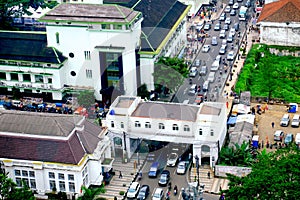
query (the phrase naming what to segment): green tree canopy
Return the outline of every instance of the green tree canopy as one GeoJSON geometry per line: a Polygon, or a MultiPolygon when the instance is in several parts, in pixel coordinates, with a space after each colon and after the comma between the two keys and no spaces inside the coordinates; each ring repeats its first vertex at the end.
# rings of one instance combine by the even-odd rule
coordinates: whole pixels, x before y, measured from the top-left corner
{"type": "Polygon", "coordinates": [[[79,95],[76,95],[78,102],[78,104],[84,107],[88,107],[95,103],[95,99],[94,92],[93,90],[84,90],[79,93],[79,95]]]}
{"type": "Polygon", "coordinates": [[[299,186],[300,188],[300,152],[295,145],[291,145],[291,146],[283,149],[279,149],[275,152],[267,153],[265,149],[261,154],[258,155],[258,162],[253,165],[251,173],[244,177],[238,177],[228,174],[229,184],[229,189],[224,191],[226,194],[226,198],[231,199],[248,200],[259,199],[266,200],[289,199],[298,199],[300,195],[299,186]]]}
{"type": "Polygon", "coordinates": [[[105,190],[103,186],[102,186],[98,188],[87,188],[83,186],[82,187],[83,195],[78,198],[78,200],[94,200],[97,195],[101,193],[105,193],[105,190]]]}

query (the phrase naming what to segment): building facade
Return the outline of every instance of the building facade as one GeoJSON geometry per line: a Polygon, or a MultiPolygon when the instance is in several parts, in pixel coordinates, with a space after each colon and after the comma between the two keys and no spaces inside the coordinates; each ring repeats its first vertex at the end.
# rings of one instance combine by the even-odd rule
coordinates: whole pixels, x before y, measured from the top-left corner
{"type": "Polygon", "coordinates": [[[136,149],[138,144],[141,139],[191,144],[193,145],[193,154],[198,156],[201,161],[208,163],[213,167],[214,163],[218,159],[219,151],[224,142],[226,134],[226,109],[224,103],[206,102],[199,106],[195,105],[180,104],[159,102],[144,101],[138,97],[119,96],[113,103],[107,116],[105,123],[108,128],[110,139],[114,141],[113,148],[118,150],[122,150],[125,157],[129,159],[136,149]]]}
{"type": "Polygon", "coordinates": [[[81,193],[81,186],[101,185],[103,181],[103,176],[105,172],[111,168],[111,163],[107,164],[108,159],[112,162],[110,141],[106,134],[107,130],[86,121],[84,117],[67,115],[56,115],[40,113],[9,111],[1,111],[0,122],[1,120],[0,135],[0,141],[1,147],[0,159],[8,175],[16,184],[21,186],[21,180],[25,181],[30,188],[41,195],[54,190],[67,193],[70,197],[81,193]]]}

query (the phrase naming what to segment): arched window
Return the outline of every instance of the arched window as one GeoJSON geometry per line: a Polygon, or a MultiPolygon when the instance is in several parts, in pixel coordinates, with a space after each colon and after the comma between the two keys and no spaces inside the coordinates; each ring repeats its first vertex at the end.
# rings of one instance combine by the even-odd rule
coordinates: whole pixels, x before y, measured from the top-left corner
{"type": "Polygon", "coordinates": [[[111,127],[114,128],[114,121],[111,121],[111,127]]]}
{"type": "Polygon", "coordinates": [[[184,125],[184,130],[185,132],[189,132],[190,130],[189,126],[188,125],[184,125]]]}
{"type": "Polygon", "coordinates": [[[165,127],[163,123],[159,123],[159,129],[165,129],[165,127]]]}
{"type": "Polygon", "coordinates": [[[120,124],[121,129],[122,128],[124,128],[124,123],[122,121],[120,124]]]}
{"type": "Polygon", "coordinates": [[[141,125],[139,121],[135,121],[135,127],[141,127],[141,125]]]}
{"type": "Polygon", "coordinates": [[[214,132],[213,129],[211,129],[210,134],[212,136],[214,136],[214,132]]]}
{"type": "Polygon", "coordinates": [[[199,135],[203,135],[203,132],[201,127],[199,130],[199,135]]]}
{"type": "Polygon", "coordinates": [[[151,128],[151,126],[150,122],[146,122],[145,124],[145,128],[151,128]]]}
{"type": "Polygon", "coordinates": [[[179,129],[179,128],[177,124],[173,124],[172,128],[174,132],[175,131],[178,131],[179,129]]]}

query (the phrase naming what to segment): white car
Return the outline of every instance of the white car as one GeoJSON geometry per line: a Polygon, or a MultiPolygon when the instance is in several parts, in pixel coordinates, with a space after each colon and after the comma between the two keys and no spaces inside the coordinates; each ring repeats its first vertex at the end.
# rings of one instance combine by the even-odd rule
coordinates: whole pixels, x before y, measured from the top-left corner
{"type": "Polygon", "coordinates": [[[225,30],[221,30],[219,36],[221,38],[225,38],[226,36],[226,31],[225,30]]]}
{"type": "Polygon", "coordinates": [[[202,52],[207,53],[210,49],[210,45],[204,45],[202,48],[202,52]]]}
{"type": "Polygon", "coordinates": [[[176,153],[171,153],[167,161],[167,166],[172,166],[173,168],[176,164],[178,159],[178,154],[176,153]]]}
{"type": "Polygon", "coordinates": [[[153,193],[152,200],[162,200],[164,196],[164,193],[162,188],[156,188],[155,192],[153,193]]]}
{"type": "Polygon", "coordinates": [[[186,165],[185,161],[181,161],[181,163],[180,161],[177,167],[176,173],[179,174],[185,174],[186,170],[186,165]]]}
{"type": "Polygon", "coordinates": [[[127,198],[136,198],[136,197],[138,193],[140,188],[140,184],[137,182],[132,182],[127,192],[127,198]]]}
{"type": "Polygon", "coordinates": [[[227,54],[227,60],[229,61],[233,61],[234,57],[234,53],[235,52],[231,51],[227,54]]]}
{"type": "Polygon", "coordinates": [[[226,17],[225,24],[231,24],[231,20],[229,17],[227,19],[226,17]]]}
{"type": "Polygon", "coordinates": [[[226,6],[226,8],[224,10],[225,13],[229,13],[231,11],[231,7],[230,6],[226,6]]]}
{"type": "Polygon", "coordinates": [[[208,31],[209,29],[210,31],[211,25],[210,24],[206,24],[204,27],[204,30],[208,31]]]}
{"type": "Polygon", "coordinates": [[[190,70],[189,76],[192,77],[196,77],[196,76],[198,72],[197,67],[192,67],[190,70]]]}
{"type": "Polygon", "coordinates": [[[235,36],[236,30],[235,32],[235,28],[231,28],[229,32],[230,35],[235,36]]]}
{"type": "Polygon", "coordinates": [[[219,51],[220,56],[221,55],[224,55],[226,52],[226,46],[222,45],[219,51]]]}
{"type": "Polygon", "coordinates": [[[219,19],[219,21],[225,21],[226,17],[226,13],[222,13],[219,19]]]}
{"type": "Polygon", "coordinates": [[[219,31],[221,28],[221,27],[220,23],[217,23],[214,28],[215,31],[219,31]]]}
{"type": "Polygon", "coordinates": [[[239,4],[238,3],[234,3],[233,8],[234,9],[238,9],[239,8],[239,4]]]}
{"type": "Polygon", "coordinates": [[[233,37],[230,33],[227,38],[227,42],[231,43],[232,41],[233,43],[233,37]]]}

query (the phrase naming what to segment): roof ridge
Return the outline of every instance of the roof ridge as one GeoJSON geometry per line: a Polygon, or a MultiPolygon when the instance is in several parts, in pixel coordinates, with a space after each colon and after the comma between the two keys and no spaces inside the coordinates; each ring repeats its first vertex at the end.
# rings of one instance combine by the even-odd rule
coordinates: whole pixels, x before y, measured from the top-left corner
{"type": "MultiPolygon", "coordinates": [[[[146,41],[149,45],[149,46],[152,50],[154,53],[155,51],[153,47],[150,42],[149,43],[148,36],[143,32],[145,31],[141,31],[142,35],[143,34],[146,41]]],[[[149,35],[150,35],[150,34],[149,33],[149,35]]]]}
{"type": "Polygon", "coordinates": [[[120,5],[115,4],[114,6],[116,7],[119,12],[124,18],[127,23],[129,21],[127,20],[125,15],[121,10],[119,6],[120,5]]]}

